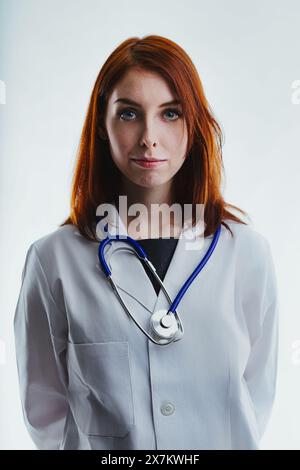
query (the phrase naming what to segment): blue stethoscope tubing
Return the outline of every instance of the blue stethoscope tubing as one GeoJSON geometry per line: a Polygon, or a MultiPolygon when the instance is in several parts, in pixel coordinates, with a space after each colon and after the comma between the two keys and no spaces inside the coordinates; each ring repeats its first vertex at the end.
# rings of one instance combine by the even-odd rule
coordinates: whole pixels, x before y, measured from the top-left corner
{"type": "Polygon", "coordinates": [[[128,236],[113,235],[108,233],[107,237],[100,242],[98,249],[98,256],[100,265],[103,271],[120,300],[123,306],[137,325],[152,342],[162,345],[168,344],[179,339],[183,336],[183,327],[181,321],[176,312],[176,310],[185,293],[189,287],[208,261],[212,254],[218,242],[221,231],[221,224],[214,234],[213,239],[205,255],[198,265],[180,289],[174,300],[172,302],[168,293],[163,283],[157,274],[155,268],[148,258],[146,253],[137,241],[127,235],[128,236]],[[160,284],[168,300],[171,305],[167,311],[161,311],[155,312],[158,322],[156,320],[156,326],[159,326],[159,331],[164,333],[168,327],[172,333],[170,342],[168,336],[163,335],[160,337],[154,324],[154,328],[153,333],[156,333],[157,340],[153,339],[141,326],[135,319],[128,310],[122,299],[112,278],[112,273],[106,262],[104,252],[105,246],[112,243],[114,241],[121,241],[130,244],[141,261],[145,263],[160,284]],[[167,319],[166,315],[171,313],[173,313],[176,318],[181,334],[179,334],[173,322],[165,321],[165,325],[163,319],[167,319]],[[164,326],[165,329],[160,328],[164,326]]]}

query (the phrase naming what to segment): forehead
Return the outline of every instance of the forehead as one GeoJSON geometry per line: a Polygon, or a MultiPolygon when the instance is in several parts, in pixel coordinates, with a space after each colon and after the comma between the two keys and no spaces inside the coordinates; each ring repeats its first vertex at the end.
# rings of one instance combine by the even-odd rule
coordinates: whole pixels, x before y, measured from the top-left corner
{"type": "Polygon", "coordinates": [[[131,99],[137,102],[142,106],[158,106],[165,102],[178,98],[176,94],[172,90],[168,82],[159,74],[153,71],[150,71],[137,68],[130,68],[125,74],[119,82],[118,81],[112,92],[109,101],[112,106],[116,100],[120,98],[126,98],[131,99]]]}

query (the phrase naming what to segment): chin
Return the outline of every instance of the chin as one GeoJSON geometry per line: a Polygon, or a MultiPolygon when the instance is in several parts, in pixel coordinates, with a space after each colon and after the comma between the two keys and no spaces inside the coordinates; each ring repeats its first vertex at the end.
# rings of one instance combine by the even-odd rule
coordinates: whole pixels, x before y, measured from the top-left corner
{"type": "Polygon", "coordinates": [[[143,178],[139,179],[139,180],[136,184],[145,188],[149,189],[153,189],[167,182],[168,181],[162,181],[156,178],[152,178],[149,176],[144,176],[143,178]]]}
{"type": "Polygon", "coordinates": [[[171,178],[163,178],[162,175],[146,173],[146,171],[144,175],[133,175],[128,172],[125,174],[128,181],[137,186],[149,189],[153,189],[167,183],[171,178]]]}

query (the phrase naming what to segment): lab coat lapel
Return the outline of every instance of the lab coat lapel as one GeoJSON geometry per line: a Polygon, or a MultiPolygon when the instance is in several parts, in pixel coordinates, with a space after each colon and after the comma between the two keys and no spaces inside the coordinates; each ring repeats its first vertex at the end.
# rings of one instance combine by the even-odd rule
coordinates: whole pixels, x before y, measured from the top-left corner
{"type": "MultiPolygon", "coordinates": [[[[138,258],[132,246],[125,241],[120,240],[112,241],[106,246],[104,251],[105,259],[112,273],[112,278],[114,282],[120,290],[120,294],[122,297],[122,291],[126,293],[138,302],[150,312],[152,312],[157,299],[156,293],[151,281],[148,276],[144,268],[143,262],[138,258]]],[[[107,237],[107,231],[112,235],[118,234],[129,235],[120,217],[116,208],[112,218],[108,218],[108,230],[106,230],[106,224],[101,221],[98,224],[98,237],[102,239],[107,237]]],[[[98,269],[102,271],[99,262],[97,252],[97,263],[98,269]]]]}
{"type": "MultiPolygon", "coordinates": [[[[153,285],[147,274],[146,269],[138,258],[129,244],[121,241],[117,241],[110,244],[105,255],[105,257],[112,272],[112,276],[119,289],[124,291],[147,309],[151,313],[160,309],[169,307],[169,303],[162,289],[160,289],[158,297],[153,285]]],[[[174,300],[180,289],[198,265],[204,255],[205,242],[203,238],[197,239],[193,238],[193,233],[191,228],[183,229],[163,281],[167,291],[172,301],[174,300]]],[[[212,236],[206,238],[206,244],[211,242],[212,236]]],[[[208,269],[208,263],[204,268],[208,269]]]]}
{"type": "MultiPolygon", "coordinates": [[[[159,309],[168,307],[169,303],[162,289],[160,289],[158,297],[151,281],[148,276],[146,270],[134,251],[130,244],[121,240],[110,242],[105,248],[104,253],[106,261],[112,272],[112,277],[115,283],[120,290],[126,293],[146,308],[151,313],[159,309]]],[[[179,290],[200,262],[204,254],[204,238],[196,239],[193,235],[193,229],[189,226],[182,229],[178,242],[164,279],[164,284],[173,302],[179,290]]],[[[127,235],[126,229],[116,209],[114,218],[108,220],[108,232],[113,235],[117,233],[121,233],[127,235]]],[[[106,226],[99,221],[97,228],[97,234],[99,241],[107,236],[106,226]]],[[[98,258],[98,246],[96,252],[96,268],[104,275],[100,266],[98,258]]]]}
{"type": "MultiPolygon", "coordinates": [[[[136,255],[131,245],[121,240],[117,241],[113,241],[105,246],[104,253],[105,259],[112,273],[112,279],[120,290],[120,294],[122,297],[122,291],[126,293],[138,302],[151,313],[157,300],[157,296],[154,288],[144,268],[142,263],[136,255]]],[[[98,255],[98,250],[99,244],[103,239],[107,238],[107,232],[112,235],[119,234],[128,235],[127,231],[123,223],[114,204],[110,203],[116,209],[112,217],[111,213],[105,218],[105,222],[100,220],[95,228],[98,241],[95,248],[95,266],[100,275],[105,276],[100,265],[98,255]]],[[[75,228],[74,233],[76,236],[83,237],[78,229],[79,228],[75,228]]]]}
{"type": "MultiPolygon", "coordinates": [[[[181,288],[200,262],[204,255],[205,246],[212,241],[213,235],[206,238],[199,237],[198,239],[194,238],[192,228],[182,229],[181,238],[179,238],[176,248],[170,263],[164,279],[164,285],[172,301],[173,301],[181,288]]],[[[153,311],[155,311],[169,307],[169,303],[162,289],[161,289],[155,303],[153,311]]],[[[209,261],[203,269],[208,269],[209,261]]]]}
{"type": "Polygon", "coordinates": [[[157,298],[155,290],[143,266],[142,261],[138,258],[130,244],[119,240],[110,244],[105,254],[105,258],[112,273],[112,278],[114,282],[120,290],[121,297],[123,291],[145,307],[150,312],[152,312],[157,298]]]}

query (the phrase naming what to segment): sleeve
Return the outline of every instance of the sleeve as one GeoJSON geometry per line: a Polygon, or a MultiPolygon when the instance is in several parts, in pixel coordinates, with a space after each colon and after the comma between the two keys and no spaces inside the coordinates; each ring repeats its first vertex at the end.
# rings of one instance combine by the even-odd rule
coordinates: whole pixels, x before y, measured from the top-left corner
{"type": "Polygon", "coordinates": [[[256,415],[259,436],[261,440],[267,426],[272,410],[275,397],[277,377],[278,353],[278,339],[279,315],[277,282],[274,265],[270,248],[268,241],[262,236],[260,246],[251,252],[251,247],[248,253],[249,267],[244,269],[248,274],[244,279],[242,299],[242,306],[245,314],[248,318],[251,335],[251,349],[244,372],[244,378],[247,384],[256,415]]]}
{"type": "Polygon", "coordinates": [[[24,420],[28,431],[37,448],[42,450],[47,449],[51,450],[59,449],[63,434],[68,406],[66,395],[65,377],[58,357],[63,354],[65,347],[64,341],[53,337],[50,330],[50,315],[62,315],[58,310],[50,291],[45,274],[39,260],[35,246],[31,245],[27,253],[24,267],[22,273],[22,282],[14,318],[15,345],[21,402],[24,420]]]}

